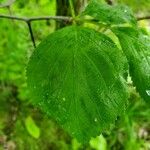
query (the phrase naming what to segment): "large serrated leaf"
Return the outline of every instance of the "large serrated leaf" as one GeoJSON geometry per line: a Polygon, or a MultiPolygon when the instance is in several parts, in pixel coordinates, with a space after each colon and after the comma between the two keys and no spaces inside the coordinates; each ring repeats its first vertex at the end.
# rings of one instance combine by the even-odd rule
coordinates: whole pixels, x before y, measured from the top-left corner
{"type": "Polygon", "coordinates": [[[106,36],[91,29],[74,26],[70,26],[55,32],[46,38],[38,47],[33,54],[29,62],[27,70],[28,84],[32,97],[33,103],[37,104],[40,108],[53,118],[66,130],[74,137],[75,137],[82,142],[87,142],[92,137],[98,135],[106,128],[115,121],[116,117],[124,110],[124,106],[127,98],[126,87],[122,78],[124,63],[122,55],[113,42],[106,36]]]}
{"type": "Polygon", "coordinates": [[[98,2],[98,0],[91,0],[91,1],[87,7],[85,9],[81,15],[81,16],[86,15],[90,16],[97,20],[98,21],[111,25],[116,24],[116,25],[126,23],[136,24],[136,20],[133,15],[132,12],[127,6],[123,5],[114,5],[112,6],[98,2]]]}
{"type": "Polygon", "coordinates": [[[114,31],[118,37],[120,41],[122,48],[127,57],[129,64],[130,69],[130,73],[132,77],[132,79],[137,89],[137,90],[144,99],[146,101],[150,104],[150,37],[149,37],[146,35],[145,35],[139,30],[127,27],[123,27],[121,28],[115,28],[114,31]]]}

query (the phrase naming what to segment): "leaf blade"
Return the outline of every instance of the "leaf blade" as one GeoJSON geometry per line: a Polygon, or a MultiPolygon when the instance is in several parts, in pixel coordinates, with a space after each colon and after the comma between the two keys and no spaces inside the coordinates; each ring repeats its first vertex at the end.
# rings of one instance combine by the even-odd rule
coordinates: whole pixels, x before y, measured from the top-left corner
{"type": "Polygon", "coordinates": [[[122,55],[112,41],[106,36],[91,29],[75,26],[71,26],[60,30],[50,35],[45,41],[44,40],[33,54],[29,62],[27,71],[28,83],[34,102],[37,105],[50,116],[57,120],[57,122],[73,136],[83,143],[89,141],[92,136],[96,136],[112,123],[113,123],[119,113],[124,110],[124,105],[127,98],[126,89],[122,77],[124,70],[124,65],[115,65],[119,62],[122,63],[122,55]],[[118,60],[117,56],[121,56],[118,60]]]}
{"type": "Polygon", "coordinates": [[[127,23],[134,25],[136,24],[136,20],[132,13],[132,12],[127,6],[123,5],[115,5],[113,6],[101,3],[96,0],[92,0],[82,13],[81,16],[87,15],[93,17],[93,19],[97,19],[96,20],[109,25],[117,25],[127,23]]]}
{"type": "Polygon", "coordinates": [[[123,50],[127,57],[129,64],[130,72],[133,82],[137,89],[137,90],[146,102],[150,103],[150,93],[149,95],[150,87],[150,46],[150,39],[148,36],[148,35],[143,34],[140,30],[127,27],[120,27],[122,28],[117,28],[113,29],[114,33],[118,36],[120,42],[123,50]]]}

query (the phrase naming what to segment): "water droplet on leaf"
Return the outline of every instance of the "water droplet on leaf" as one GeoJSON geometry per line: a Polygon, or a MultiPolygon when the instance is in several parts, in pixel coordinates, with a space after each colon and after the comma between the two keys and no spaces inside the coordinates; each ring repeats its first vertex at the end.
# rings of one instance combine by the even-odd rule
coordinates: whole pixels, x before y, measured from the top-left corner
{"type": "Polygon", "coordinates": [[[97,118],[95,118],[94,121],[97,122],[97,118]]]}
{"type": "Polygon", "coordinates": [[[150,90],[146,90],[147,95],[150,96],[150,90]]]}
{"type": "Polygon", "coordinates": [[[66,101],[66,99],[64,98],[61,99],[64,101],[66,101]]]}

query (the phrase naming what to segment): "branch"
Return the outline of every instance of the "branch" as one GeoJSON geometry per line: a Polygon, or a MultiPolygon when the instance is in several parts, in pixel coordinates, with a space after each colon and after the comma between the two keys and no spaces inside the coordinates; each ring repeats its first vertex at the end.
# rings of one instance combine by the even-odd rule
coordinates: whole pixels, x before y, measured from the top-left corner
{"type": "MultiPolygon", "coordinates": [[[[0,19],[3,18],[7,19],[11,19],[21,21],[28,22],[42,20],[50,20],[53,19],[51,20],[66,21],[71,22],[73,18],[68,16],[46,16],[32,17],[26,18],[28,17],[21,17],[6,15],[0,14],[0,19]]],[[[150,19],[150,16],[146,16],[142,17],[137,17],[137,19],[138,21],[143,20],[145,20],[150,19]]]]}
{"type": "Polygon", "coordinates": [[[34,48],[36,48],[35,38],[34,37],[32,28],[31,23],[32,22],[27,22],[28,27],[29,29],[30,35],[34,48]]]}
{"type": "Polygon", "coordinates": [[[49,19],[55,20],[62,21],[60,20],[65,21],[70,21],[68,22],[72,21],[72,17],[62,16],[47,16],[33,17],[28,17],[30,18],[24,17],[19,17],[15,16],[5,15],[0,14],[0,18],[3,18],[17,20],[27,22],[35,21],[42,20],[51,20],[49,19]]]}
{"type": "Polygon", "coordinates": [[[48,20],[53,19],[51,20],[65,21],[69,22],[72,21],[72,17],[62,16],[46,16],[32,17],[26,18],[28,17],[20,17],[9,15],[4,15],[0,14],[0,19],[2,18],[9,19],[13,20],[22,21],[26,23],[27,23],[29,30],[30,35],[34,48],[36,48],[36,45],[32,29],[31,22],[34,21],[44,20],[48,20]]]}
{"type": "MultiPolygon", "coordinates": [[[[0,20],[1,18],[8,19],[22,21],[27,23],[29,30],[31,39],[34,47],[36,47],[36,45],[32,29],[31,22],[33,21],[44,20],[48,20],[53,19],[51,20],[63,21],[70,22],[74,19],[72,17],[66,16],[47,16],[31,17],[26,18],[28,17],[19,17],[10,15],[6,15],[0,14],[0,20]]],[[[150,16],[145,16],[147,17],[137,17],[137,21],[148,19],[150,19],[150,16]]]]}
{"type": "Polygon", "coordinates": [[[137,19],[138,21],[143,20],[145,20],[150,19],[150,16],[146,16],[142,17],[137,17],[137,19]]]}

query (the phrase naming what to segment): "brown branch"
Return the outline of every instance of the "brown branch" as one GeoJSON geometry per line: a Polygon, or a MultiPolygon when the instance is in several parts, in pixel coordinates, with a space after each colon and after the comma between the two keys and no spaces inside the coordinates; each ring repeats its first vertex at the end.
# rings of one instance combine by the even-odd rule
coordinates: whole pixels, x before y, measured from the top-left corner
{"type": "Polygon", "coordinates": [[[43,20],[50,20],[51,18],[51,20],[66,21],[71,21],[72,19],[72,17],[62,16],[46,16],[32,17],[26,18],[28,17],[21,17],[6,15],[0,14],[0,18],[12,19],[26,22],[36,21],[43,20]]]}

